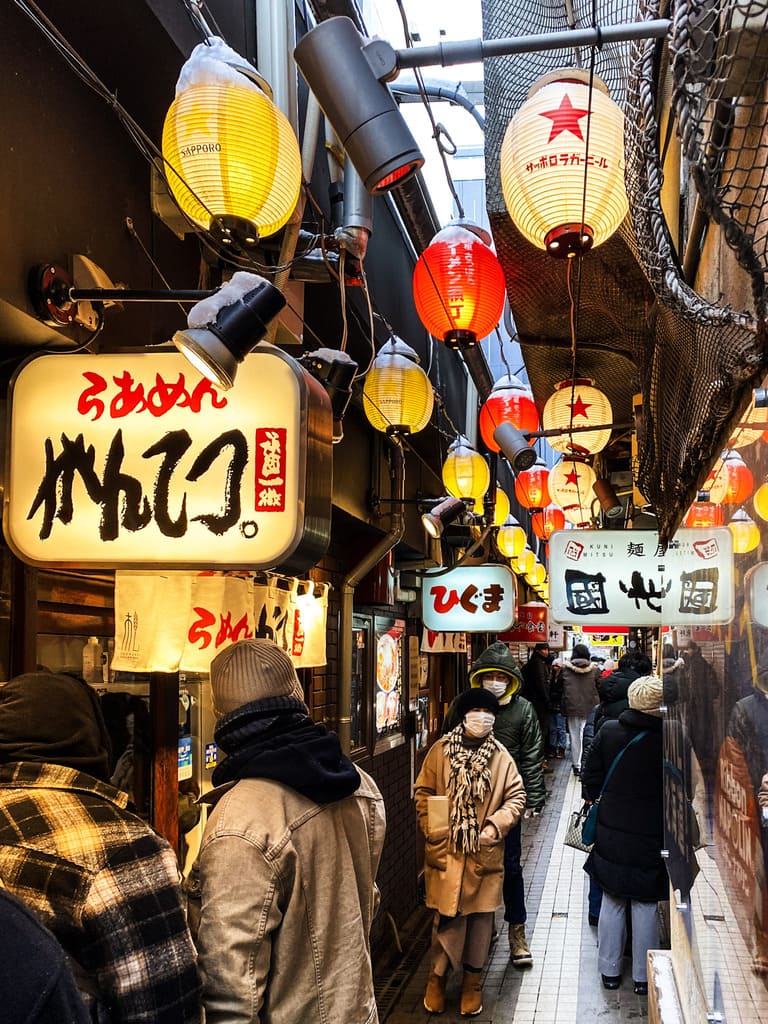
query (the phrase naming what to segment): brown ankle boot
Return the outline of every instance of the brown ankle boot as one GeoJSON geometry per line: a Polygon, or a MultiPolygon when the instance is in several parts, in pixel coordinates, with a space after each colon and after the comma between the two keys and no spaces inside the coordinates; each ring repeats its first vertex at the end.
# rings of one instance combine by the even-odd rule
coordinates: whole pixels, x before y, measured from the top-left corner
{"type": "Polygon", "coordinates": [[[438,975],[430,971],[423,1001],[424,1008],[429,1012],[435,1014],[443,1013],[445,1008],[445,999],[446,975],[438,975]]]}
{"type": "Polygon", "coordinates": [[[462,1016],[473,1016],[482,1012],[481,973],[465,971],[463,977],[461,996],[460,1009],[462,1016]]]}

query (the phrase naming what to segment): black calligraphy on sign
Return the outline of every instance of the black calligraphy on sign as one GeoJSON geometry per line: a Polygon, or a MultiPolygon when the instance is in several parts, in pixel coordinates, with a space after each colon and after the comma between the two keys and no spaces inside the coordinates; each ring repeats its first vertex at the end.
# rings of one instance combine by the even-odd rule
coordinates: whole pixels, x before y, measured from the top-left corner
{"type": "Polygon", "coordinates": [[[622,592],[629,598],[634,600],[636,609],[640,610],[640,602],[644,601],[650,610],[660,613],[662,609],[661,604],[653,604],[655,600],[661,601],[670,591],[672,584],[671,579],[664,587],[663,583],[658,589],[654,580],[650,579],[646,582],[641,572],[637,571],[632,572],[629,586],[619,579],[619,586],[622,592]]]}
{"type": "Polygon", "coordinates": [[[706,615],[713,613],[717,607],[719,572],[717,568],[695,570],[689,573],[683,572],[680,577],[682,585],[679,612],[684,613],[706,615]]]}
{"type": "Polygon", "coordinates": [[[577,569],[566,569],[565,574],[566,602],[569,611],[576,615],[607,614],[611,611],[607,604],[604,586],[606,579],[602,573],[589,574],[577,569]]]}
{"type": "MultiPolygon", "coordinates": [[[[186,430],[170,431],[141,454],[144,459],[162,456],[151,496],[145,494],[142,482],[121,469],[125,453],[122,430],[118,429],[111,440],[101,479],[95,469],[96,452],[93,445],[86,445],[82,433],[73,440],[62,433],[60,451],[56,453],[51,438],[45,439],[45,471],[27,516],[30,521],[42,507],[43,515],[39,536],[42,541],[50,537],[55,519],[64,524],[71,524],[74,514],[73,486],[76,476],[80,478],[91,503],[102,506],[98,535],[103,542],[117,540],[121,528],[133,533],[143,529],[154,519],[163,536],[178,537],[185,535],[188,525],[186,491],[174,519],[169,508],[170,486],[182,457],[190,450],[192,439],[186,430]]],[[[248,443],[240,431],[229,429],[210,441],[196,456],[184,479],[192,484],[203,476],[226,449],[232,449],[227,469],[222,513],[211,512],[192,516],[192,520],[201,522],[213,535],[221,536],[239,521],[241,509],[241,484],[248,457],[248,443]]]]}

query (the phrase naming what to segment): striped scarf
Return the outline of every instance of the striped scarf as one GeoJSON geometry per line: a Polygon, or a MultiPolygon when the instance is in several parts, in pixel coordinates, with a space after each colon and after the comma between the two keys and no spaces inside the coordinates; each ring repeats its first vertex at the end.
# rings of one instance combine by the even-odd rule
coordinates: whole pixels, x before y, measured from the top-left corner
{"type": "Polygon", "coordinates": [[[448,733],[449,780],[448,784],[451,810],[450,819],[450,837],[453,848],[458,852],[475,853],[479,846],[479,827],[476,804],[485,798],[491,783],[491,774],[488,766],[497,746],[491,732],[479,747],[473,748],[465,746],[463,723],[448,733]]]}

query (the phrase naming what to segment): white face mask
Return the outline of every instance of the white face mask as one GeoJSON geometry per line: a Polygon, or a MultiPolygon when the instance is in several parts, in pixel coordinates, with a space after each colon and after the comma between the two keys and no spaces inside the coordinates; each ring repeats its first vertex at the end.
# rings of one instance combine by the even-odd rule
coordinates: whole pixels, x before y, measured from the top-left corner
{"type": "Polygon", "coordinates": [[[494,724],[495,716],[492,712],[480,710],[471,710],[466,713],[464,717],[464,724],[466,733],[470,736],[478,738],[487,736],[490,732],[494,724]]]}
{"type": "Polygon", "coordinates": [[[497,681],[483,681],[483,688],[492,693],[497,699],[502,697],[509,686],[509,679],[497,681]]]}

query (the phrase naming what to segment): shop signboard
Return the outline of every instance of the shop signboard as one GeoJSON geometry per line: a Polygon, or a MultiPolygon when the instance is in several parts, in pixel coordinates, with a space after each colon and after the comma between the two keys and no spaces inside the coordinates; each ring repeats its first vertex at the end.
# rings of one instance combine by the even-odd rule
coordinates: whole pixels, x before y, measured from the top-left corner
{"type": "Polygon", "coordinates": [[[462,566],[449,570],[432,570],[425,573],[422,590],[422,613],[424,626],[429,630],[452,632],[500,632],[510,629],[515,619],[516,593],[515,575],[507,567],[496,564],[481,564],[470,566],[462,566]]]}
{"type": "Polygon", "coordinates": [[[27,361],[16,374],[11,387],[3,528],[9,546],[22,561],[39,566],[196,568],[200,567],[305,570],[326,551],[330,536],[332,416],[326,390],[288,354],[263,342],[242,362],[234,388],[221,393],[175,351],[93,355],[42,355],[27,361]]]}
{"type": "Polygon", "coordinates": [[[557,531],[551,537],[549,543],[550,569],[550,613],[557,622],[601,626],[608,633],[613,623],[619,622],[627,626],[659,626],[671,623],[685,625],[728,624],[734,615],[734,590],[732,536],[727,527],[708,529],[680,529],[664,551],[659,545],[657,533],[648,531],[557,531]]]}
{"type": "Polygon", "coordinates": [[[546,604],[539,602],[530,602],[532,603],[519,605],[515,622],[511,629],[499,634],[498,639],[508,643],[548,643],[548,610],[546,604]]]}

